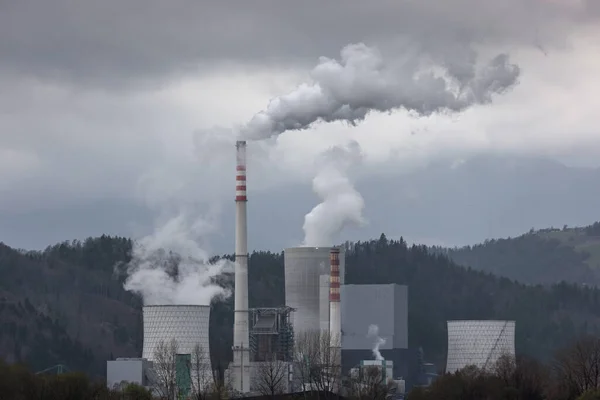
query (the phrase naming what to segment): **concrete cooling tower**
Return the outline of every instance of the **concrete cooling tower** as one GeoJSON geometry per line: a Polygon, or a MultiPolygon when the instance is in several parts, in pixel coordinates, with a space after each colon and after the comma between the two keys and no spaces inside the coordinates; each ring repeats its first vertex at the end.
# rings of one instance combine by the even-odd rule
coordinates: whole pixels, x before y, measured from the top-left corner
{"type": "Polygon", "coordinates": [[[162,341],[168,343],[174,338],[177,342],[177,354],[192,354],[195,346],[199,344],[202,348],[206,357],[210,360],[209,337],[209,328],[210,306],[194,305],[153,305],[143,307],[143,349],[142,358],[153,361],[156,346],[162,341]]]}
{"type": "Polygon", "coordinates": [[[453,373],[468,366],[475,366],[482,369],[489,369],[494,368],[496,363],[501,356],[506,355],[515,356],[515,321],[468,320],[466,321],[448,321],[448,348],[446,372],[453,373]]]}
{"type": "Polygon", "coordinates": [[[330,274],[326,275],[321,275],[319,278],[319,295],[320,309],[319,313],[320,317],[320,327],[321,331],[325,330],[325,331],[329,330],[330,320],[330,303],[329,299],[330,285],[330,274]]]}
{"type": "MultiPolygon", "coordinates": [[[[306,331],[317,331],[321,330],[320,315],[320,275],[330,275],[330,253],[331,247],[297,247],[284,250],[285,298],[285,305],[297,309],[292,315],[292,320],[295,333],[306,331]]],[[[345,268],[345,253],[343,247],[340,251],[340,280],[342,285],[344,284],[345,268]]]]}

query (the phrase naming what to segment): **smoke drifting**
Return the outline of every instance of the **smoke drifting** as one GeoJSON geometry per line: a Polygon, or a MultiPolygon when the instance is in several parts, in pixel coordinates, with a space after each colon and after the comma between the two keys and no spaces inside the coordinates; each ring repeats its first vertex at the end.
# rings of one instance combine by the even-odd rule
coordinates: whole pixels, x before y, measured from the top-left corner
{"type": "Polygon", "coordinates": [[[233,269],[232,264],[227,260],[221,260],[211,263],[207,252],[200,247],[199,239],[212,228],[209,222],[199,219],[195,219],[185,213],[181,213],[175,217],[170,219],[151,234],[136,242],[133,247],[131,262],[124,267],[127,278],[124,285],[125,289],[142,295],[145,305],[164,305],[168,304],[199,305],[209,305],[212,299],[218,295],[230,295],[227,291],[214,282],[214,278],[224,272],[233,269]]]}
{"type": "Polygon", "coordinates": [[[379,336],[379,329],[377,325],[373,324],[369,326],[367,337],[374,337],[374,346],[372,350],[375,360],[379,361],[383,361],[384,359],[380,352],[380,347],[386,343],[386,340],[380,337],[379,336]]]}
{"type": "Polygon", "coordinates": [[[362,213],[365,205],[362,196],[354,187],[347,175],[348,169],[354,163],[359,162],[362,156],[358,143],[352,141],[347,147],[340,146],[334,147],[322,154],[323,166],[313,180],[313,190],[318,195],[322,202],[313,208],[305,217],[303,228],[305,235],[303,246],[330,246],[345,226],[352,224],[360,225],[365,223],[362,213]]]}
{"type": "Polygon", "coordinates": [[[305,130],[318,121],[330,122],[345,121],[353,125],[362,120],[372,111],[387,112],[402,108],[423,117],[438,112],[460,112],[473,105],[490,103],[494,94],[502,93],[515,84],[520,73],[519,66],[510,63],[507,54],[499,54],[481,68],[477,68],[477,58],[475,53],[458,61],[455,57],[451,62],[436,62],[417,57],[408,57],[404,60],[385,60],[377,49],[358,42],[342,48],[340,60],[321,57],[320,62],[310,73],[312,83],[303,84],[293,91],[271,100],[266,109],[256,114],[241,130],[241,138],[258,140],[275,136],[289,130],[305,130]]]}

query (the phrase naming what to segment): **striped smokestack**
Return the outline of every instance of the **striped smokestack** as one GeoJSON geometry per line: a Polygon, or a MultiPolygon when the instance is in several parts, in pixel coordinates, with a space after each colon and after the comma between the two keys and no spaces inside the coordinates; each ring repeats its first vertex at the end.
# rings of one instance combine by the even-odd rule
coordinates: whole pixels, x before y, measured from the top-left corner
{"type": "Polygon", "coordinates": [[[330,302],[340,302],[340,279],[339,256],[340,252],[339,248],[333,247],[330,251],[330,302]]]}
{"type": "Polygon", "coordinates": [[[236,206],[235,251],[235,277],[234,302],[233,360],[234,388],[241,393],[246,393],[250,391],[250,369],[248,315],[248,259],[247,236],[247,207],[246,184],[246,141],[236,141],[237,164],[236,171],[236,194],[235,198],[236,206]]]}
{"type": "Polygon", "coordinates": [[[339,261],[340,252],[340,248],[333,247],[330,251],[330,291],[329,295],[330,303],[330,325],[331,347],[341,347],[341,318],[340,295],[340,259],[339,261]]]}
{"type": "Polygon", "coordinates": [[[341,314],[340,291],[340,248],[333,247],[330,251],[330,293],[329,297],[330,303],[330,324],[329,328],[330,334],[330,355],[329,359],[330,369],[329,373],[336,384],[334,386],[333,391],[337,393],[341,382],[341,346],[342,335],[341,328],[341,314]]]}

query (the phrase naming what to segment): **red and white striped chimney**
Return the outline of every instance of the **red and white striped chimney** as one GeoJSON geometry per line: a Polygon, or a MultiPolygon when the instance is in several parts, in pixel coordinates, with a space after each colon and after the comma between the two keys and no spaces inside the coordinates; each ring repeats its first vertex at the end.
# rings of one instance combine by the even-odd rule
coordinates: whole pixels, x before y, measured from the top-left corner
{"type": "Polygon", "coordinates": [[[341,317],[340,294],[340,262],[339,258],[340,254],[340,249],[334,246],[330,251],[330,291],[329,295],[330,305],[330,327],[331,347],[341,347],[341,317]]]}
{"type": "Polygon", "coordinates": [[[247,207],[246,184],[246,141],[236,141],[236,150],[237,165],[236,170],[236,193],[235,197],[236,207],[235,250],[235,277],[234,300],[233,362],[234,388],[242,393],[250,392],[250,367],[249,344],[248,309],[248,258],[247,235],[247,207]]]}

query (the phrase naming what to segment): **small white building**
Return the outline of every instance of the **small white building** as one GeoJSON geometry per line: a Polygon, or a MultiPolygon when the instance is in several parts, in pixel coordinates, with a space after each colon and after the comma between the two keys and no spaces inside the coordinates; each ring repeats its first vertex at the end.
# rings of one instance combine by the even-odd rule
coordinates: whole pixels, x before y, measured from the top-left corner
{"type": "Polygon", "coordinates": [[[393,377],[393,361],[389,360],[363,360],[358,367],[351,369],[351,377],[360,381],[360,374],[363,373],[365,368],[375,368],[379,370],[380,376],[376,379],[380,380],[381,384],[392,385],[393,393],[400,395],[405,393],[405,380],[401,378],[397,379],[393,377]]]}
{"type": "Polygon", "coordinates": [[[115,360],[111,360],[107,361],[107,373],[106,378],[108,388],[112,388],[123,383],[134,383],[146,387],[151,386],[152,362],[144,358],[118,358],[115,360]]]}
{"type": "MultiPolygon", "coordinates": [[[[374,367],[380,370],[382,375],[381,380],[382,382],[386,382],[393,379],[393,361],[389,360],[364,360],[360,362],[360,371],[365,368],[374,367]]],[[[360,373],[359,370],[353,370],[353,373],[360,373]]]]}

